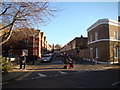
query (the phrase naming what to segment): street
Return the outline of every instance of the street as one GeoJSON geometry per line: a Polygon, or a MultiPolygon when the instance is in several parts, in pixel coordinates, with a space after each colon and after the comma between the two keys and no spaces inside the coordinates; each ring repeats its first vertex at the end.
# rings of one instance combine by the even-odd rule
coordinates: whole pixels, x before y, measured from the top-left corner
{"type": "Polygon", "coordinates": [[[39,0],[35,1],[27,0],[22,0],[22,2],[18,0],[1,0],[2,9],[0,13],[1,18],[2,22],[0,25],[0,33],[1,41],[0,43],[1,47],[0,60],[1,66],[0,71],[1,69],[1,81],[0,83],[2,90],[12,89],[47,89],[51,89],[55,88],[56,89],[60,88],[71,89],[69,88],[76,89],[102,88],[115,89],[120,89],[120,1],[116,2],[105,2],[101,1],[97,2],[82,2],[78,0],[65,0],[65,2],[58,0],[39,0]]]}
{"type": "MultiPolygon", "coordinates": [[[[120,74],[120,70],[116,69],[99,70],[95,70],[91,71],[89,69],[86,71],[81,71],[78,69],[77,68],[77,64],[74,65],[76,66],[75,68],[67,69],[63,69],[63,58],[61,57],[56,57],[55,55],[51,61],[52,62],[40,63],[36,66],[39,67],[35,69],[30,72],[28,72],[28,74],[12,82],[7,83],[2,86],[3,90],[5,88],[120,88],[120,77],[119,79],[120,74]]],[[[87,68],[87,65],[86,66],[87,68]]]]}

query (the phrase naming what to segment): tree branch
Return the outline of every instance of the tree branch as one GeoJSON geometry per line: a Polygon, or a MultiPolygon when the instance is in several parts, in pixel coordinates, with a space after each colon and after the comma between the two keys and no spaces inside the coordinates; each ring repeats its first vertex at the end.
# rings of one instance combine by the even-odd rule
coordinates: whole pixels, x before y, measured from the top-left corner
{"type": "Polygon", "coordinates": [[[11,5],[5,9],[0,15],[0,16],[5,14],[7,11],[11,6],[11,5]]]}
{"type": "Polygon", "coordinates": [[[13,23],[10,28],[9,33],[7,39],[3,40],[5,41],[0,42],[0,46],[5,43],[9,40],[12,34],[13,23]]]}

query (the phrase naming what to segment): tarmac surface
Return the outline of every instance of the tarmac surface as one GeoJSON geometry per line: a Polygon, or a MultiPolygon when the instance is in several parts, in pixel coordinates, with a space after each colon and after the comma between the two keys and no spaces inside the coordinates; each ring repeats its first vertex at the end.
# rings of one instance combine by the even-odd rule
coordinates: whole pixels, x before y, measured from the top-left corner
{"type": "Polygon", "coordinates": [[[36,60],[34,65],[30,64],[30,63],[26,65],[26,69],[24,70],[19,70],[19,65],[14,66],[13,70],[11,71],[8,72],[10,73],[2,74],[2,84],[5,84],[11,82],[15,80],[20,80],[22,78],[29,76],[32,72],[37,71],[57,71],[64,70],[68,71],[66,70],[72,71],[87,72],[97,71],[111,69],[117,68],[115,69],[120,69],[120,66],[118,65],[110,65],[110,66],[102,64],[93,65],[77,64],[77,62],[74,66],[76,67],[69,69],[63,69],[63,64],[48,64],[50,65],[46,64],[41,64],[38,60],[37,62],[36,60]]]}

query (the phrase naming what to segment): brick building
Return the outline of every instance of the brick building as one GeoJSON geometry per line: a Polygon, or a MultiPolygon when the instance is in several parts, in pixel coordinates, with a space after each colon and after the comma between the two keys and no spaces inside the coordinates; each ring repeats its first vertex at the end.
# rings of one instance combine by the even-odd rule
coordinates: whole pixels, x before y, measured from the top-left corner
{"type": "MultiPolygon", "coordinates": [[[[47,53],[48,49],[47,51],[47,46],[46,35],[45,37],[43,32],[40,32],[40,30],[33,30],[32,34],[33,32],[32,37],[30,34],[28,38],[24,38],[17,42],[20,42],[16,45],[14,45],[14,47],[8,51],[7,48],[7,46],[5,45],[1,46],[3,47],[2,53],[3,52],[4,55],[11,54],[12,55],[16,55],[18,57],[23,53],[27,58],[27,62],[31,61],[32,60],[36,58],[34,57],[38,57],[35,59],[39,58],[37,59],[41,58],[42,55],[46,53],[47,53]]],[[[49,51],[50,49],[52,47],[49,47],[49,51]]]]}
{"type": "Polygon", "coordinates": [[[27,57],[27,61],[30,61],[34,59],[35,57],[40,58],[41,58],[41,49],[42,51],[41,42],[41,34],[40,30],[35,30],[34,32],[34,36],[33,34],[32,36],[28,38],[23,38],[25,39],[21,40],[21,44],[20,42],[21,47],[17,49],[13,49],[11,52],[11,54],[16,55],[19,57],[21,54],[22,53],[27,57]]]}
{"type": "Polygon", "coordinates": [[[46,35],[45,37],[43,32],[41,32],[41,48],[42,46],[41,50],[41,54],[44,55],[46,52],[47,54],[47,46],[46,35]]]}
{"type": "Polygon", "coordinates": [[[117,21],[106,19],[100,19],[87,29],[88,35],[88,39],[89,55],[89,59],[93,61],[95,61],[99,63],[116,63],[120,62],[120,23],[117,21]]]}
{"type": "Polygon", "coordinates": [[[41,31],[39,30],[38,29],[36,35],[32,36],[30,40],[28,40],[28,44],[27,45],[32,47],[28,49],[28,56],[31,56],[29,57],[33,56],[37,56],[39,60],[40,57],[41,59],[41,56],[45,54],[46,52],[47,54],[47,46],[46,35],[45,37],[43,32],[39,32],[41,31]]]}
{"type": "Polygon", "coordinates": [[[47,45],[47,52],[52,52],[52,46],[48,44],[47,45]]]}
{"type": "Polygon", "coordinates": [[[72,56],[79,57],[83,57],[81,56],[86,57],[84,56],[85,54],[83,49],[87,49],[87,38],[82,36],[81,37],[77,37],[72,40],[63,47],[62,46],[61,52],[66,52],[72,55],[72,56]],[[84,53],[84,54],[83,55],[83,53],[84,53]]]}

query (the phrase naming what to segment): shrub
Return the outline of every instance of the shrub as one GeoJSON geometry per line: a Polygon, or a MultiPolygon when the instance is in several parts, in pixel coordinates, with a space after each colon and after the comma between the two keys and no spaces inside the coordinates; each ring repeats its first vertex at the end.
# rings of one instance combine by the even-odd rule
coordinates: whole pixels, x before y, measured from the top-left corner
{"type": "Polygon", "coordinates": [[[5,74],[6,73],[9,71],[13,69],[13,67],[12,67],[10,62],[7,61],[9,60],[6,60],[3,56],[2,59],[2,70],[5,74]]]}

